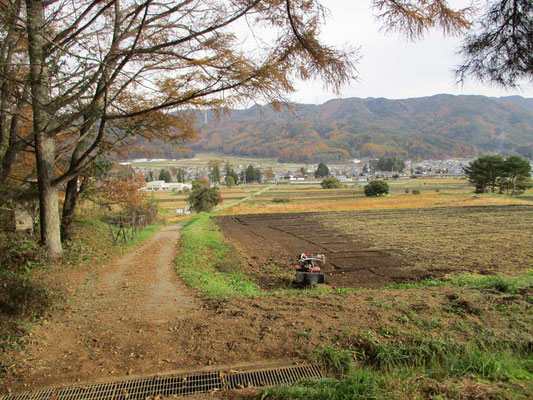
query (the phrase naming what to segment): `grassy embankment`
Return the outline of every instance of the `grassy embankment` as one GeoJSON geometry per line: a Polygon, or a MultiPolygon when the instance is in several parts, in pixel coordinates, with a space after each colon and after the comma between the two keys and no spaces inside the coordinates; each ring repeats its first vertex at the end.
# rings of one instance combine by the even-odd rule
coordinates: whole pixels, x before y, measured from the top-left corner
{"type": "Polygon", "coordinates": [[[117,256],[123,254],[139,244],[147,240],[160,229],[162,225],[148,225],[132,239],[125,243],[119,243],[113,247],[108,227],[104,222],[93,218],[76,220],[75,238],[64,246],[64,257],[58,261],[52,261],[47,258],[35,239],[26,235],[0,234],[0,296],[0,349],[7,349],[23,345],[34,323],[51,312],[56,304],[66,301],[63,282],[58,277],[70,270],[81,270],[97,267],[117,256]]]}
{"type": "Polygon", "coordinates": [[[304,381],[292,386],[284,386],[265,390],[260,393],[260,399],[282,400],[311,399],[491,399],[527,399],[531,392],[532,367],[533,357],[529,342],[511,343],[499,342],[457,343],[452,340],[434,340],[418,337],[381,345],[372,335],[362,335],[359,344],[344,347],[324,346],[313,355],[336,375],[336,378],[304,381]]]}

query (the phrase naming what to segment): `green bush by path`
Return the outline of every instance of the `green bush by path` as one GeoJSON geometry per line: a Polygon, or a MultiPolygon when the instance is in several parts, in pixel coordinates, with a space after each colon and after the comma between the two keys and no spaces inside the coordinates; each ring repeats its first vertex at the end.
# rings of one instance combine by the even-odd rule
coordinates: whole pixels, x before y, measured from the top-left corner
{"type": "Polygon", "coordinates": [[[222,234],[211,219],[211,215],[202,213],[190,220],[182,230],[182,237],[179,254],[176,260],[177,272],[189,285],[208,297],[251,296],[260,294],[260,288],[236,268],[242,261],[230,244],[225,241],[222,234]]]}

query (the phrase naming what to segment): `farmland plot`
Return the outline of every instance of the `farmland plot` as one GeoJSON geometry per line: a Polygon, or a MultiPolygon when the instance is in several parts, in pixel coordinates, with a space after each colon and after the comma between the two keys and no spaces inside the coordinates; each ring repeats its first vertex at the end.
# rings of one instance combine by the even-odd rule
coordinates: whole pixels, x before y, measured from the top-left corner
{"type": "Polygon", "coordinates": [[[460,207],[399,210],[348,211],[340,212],[276,214],[257,214],[217,217],[216,221],[224,233],[240,250],[252,269],[255,278],[261,286],[269,289],[286,286],[290,281],[290,276],[297,257],[301,252],[322,253],[326,255],[327,262],[325,268],[328,281],[333,287],[377,287],[393,283],[405,282],[443,276],[449,273],[475,273],[518,274],[533,266],[533,206],[485,206],[481,207],[460,207]]]}

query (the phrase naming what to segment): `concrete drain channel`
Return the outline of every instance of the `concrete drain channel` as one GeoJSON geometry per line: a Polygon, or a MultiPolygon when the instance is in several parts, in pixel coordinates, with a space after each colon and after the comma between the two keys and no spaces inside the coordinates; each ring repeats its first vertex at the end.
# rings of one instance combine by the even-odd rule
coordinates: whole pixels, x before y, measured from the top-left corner
{"type": "Polygon", "coordinates": [[[126,380],[116,382],[92,384],[52,389],[36,390],[18,394],[10,394],[0,398],[0,400],[131,400],[183,396],[220,391],[224,391],[254,387],[264,387],[295,383],[304,379],[323,377],[320,368],[316,365],[296,365],[278,368],[243,371],[213,371],[190,374],[177,374],[126,380]]]}

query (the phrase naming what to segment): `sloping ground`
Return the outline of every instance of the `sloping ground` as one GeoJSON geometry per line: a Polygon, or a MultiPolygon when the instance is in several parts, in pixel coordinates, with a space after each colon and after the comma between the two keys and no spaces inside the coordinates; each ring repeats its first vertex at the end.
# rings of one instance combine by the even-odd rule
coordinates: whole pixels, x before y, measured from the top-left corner
{"type": "MultiPolygon", "coordinates": [[[[72,296],[62,310],[37,326],[27,347],[0,354],[0,393],[68,384],[107,381],[210,367],[220,369],[224,366],[292,359],[308,359],[320,346],[331,345],[363,351],[369,340],[394,346],[407,341],[413,343],[479,343],[530,350],[533,324],[531,310],[531,274],[524,278],[524,282],[479,278],[472,284],[451,283],[447,286],[368,289],[324,295],[317,292],[303,293],[289,297],[285,294],[269,293],[259,297],[201,299],[183,286],[169,271],[168,254],[172,256],[179,231],[162,233],[121,260],[94,271],[68,271],[62,275],[66,281],[84,282],[82,287],[72,290],[72,296]],[[151,303],[149,310],[142,307],[151,303]]],[[[527,380],[506,379],[494,385],[526,386],[527,380]]],[[[415,399],[407,392],[394,398],[415,399]]],[[[506,255],[515,248],[506,248],[501,251],[506,255]]],[[[522,213],[520,217],[528,223],[527,214],[522,213]]]]}
{"type": "Polygon", "coordinates": [[[525,295],[511,296],[500,293],[469,288],[436,287],[405,290],[368,290],[336,295],[320,295],[300,297],[271,297],[239,298],[207,302],[199,311],[190,311],[173,321],[176,327],[171,329],[168,325],[152,325],[138,321],[124,320],[122,329],[116,331],[118,323],[105,321],[95,318],[85,321],[77,317],[71,328],[65,329],[66,319],[53,319],[46,325],[35,331],[33,344],[22,352],[13,352],[3,358],[6,365],[15,365],[1,381],[4,393],[9,388],[16,392],[34,388],[135,377],[139,375],[169,373],[209,366],[237,365],[247,362],[263,363],[268,361],[307,358],[320,346],[325,344],[356,345],[361,342],[361,335],[375,335],[376,340],[393,342],[411,337],[422,337],[428,341],[452,338],[456,341],[473,340],[509,341],[515,344],[527,339],[533,325],[525,295]],[[509,308],[513,308],[512,331],[509,327],[509,308]],[[63,337],[53,334],[62,329],[63,337]]]}

